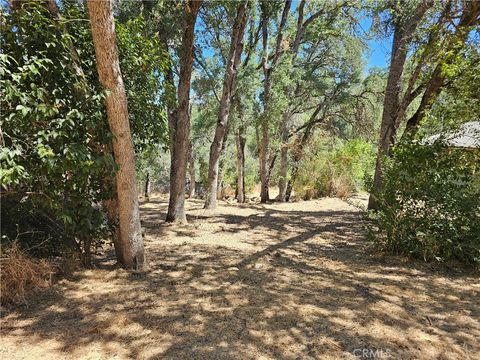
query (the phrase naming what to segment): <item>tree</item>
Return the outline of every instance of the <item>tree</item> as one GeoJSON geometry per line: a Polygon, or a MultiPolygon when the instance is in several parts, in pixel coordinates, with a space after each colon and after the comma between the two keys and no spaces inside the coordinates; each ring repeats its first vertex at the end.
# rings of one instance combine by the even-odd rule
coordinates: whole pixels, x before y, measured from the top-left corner
{"type": "Polygon", "coordinates": [[[180,57],[180,69],[178,91],[178,106],[175,113],[173,128],[171,132],[171,144],[172,158],[170,172],[170,193],[168,210],[166,220],[168,222],[186,222],[185,204],[186,169],[188,160],[188,156],[190,124],[189,110],[190,94],[190,88],[193,60],[193,50],[195,25],[198,11],[202,3],[200,0],[190,0],[185,3],[184,31],[182,39],[182,47],[180,57]]]}
{"type": "MultiPolygon", "coordinates": [[[[400,98],[402,81],[402,77],[410,43],[415,33],[416,28],[424,16],[428,8],[432,6],[433,1],[421,1],[410,14],[401,16],[404,12],[398,7],[399,3],[394,8],[394,32],[392,46],[391,58],[385,94],[382,119],[375,174],[374,179],[374,188],[378,189],[381,185],[382,179],[381,171],[383,158],[388,155],[392,143],[393,143],[396,131],[395,126],[396,122],[395,115],[400,102],[400,98]]],[[[369,202],[369,208],[375,208],[375,199],[374,195],[370,195],[369,202]]]]}
{"type": "Polygon", "coordinates": [[[448,1],[433,8],[433,12],[439,15],[433,20],[426,21],[427,42],[422,46],[418,46],[414,50],[410,60],[414,65],[407,82],[408,73],[405,69],[408,52],[415,37],[417,42],[422,36],[419,26],[424,18],[427,11],[435,4],[431,1],[421,1],[410,14],[400,16],[406,12],[395,7],[393,16],[394,32],[392,47],[392,55],[385,93],[385,97],[373,188],[373,194],[370,195],[368,208],[376,209],[375,192],[381,191],[382,185],[382,160],[390,154],[391,148],[396,141],[397,133],[411,104],[421,95],[420,103],[412,115],[407,121],[404,136],[413,136],[417,130],[420,122],[431,107],[446,84],[446,76],[445,69],[452,65],[461,51],[464,47],[469,35],[471,27],[479,23],[480,5],[476,2],[460,2],[448,1]],[[408,84],[403,94],[401,90],[404,82],[408,84]],[[454,30],[450,31],[451,26],[454,30]]]}
{"type": "Polygon", "coordinates": [[[226,64],[222,94],[215,133],[210,149],[207,191],[206,194],[205,208],[212,209],[216,207],[217,203],[217,192],[220,154],[228,126],[228,120],[237,73],[243,48],[243,40],[247,17],[247,12],[248,0],[244,0],[238,7],[236,16],[232,31],[229,55],[226,64]]]}
{"type": "Polygon", "coordinates": [[[236,198],[239,203],[244,203],[246,198],[245,181],[245,149],[246,139],[245,134],[244,115],[242,105],[240,104],[240,100],[237,99],[237,108],[239,120],[240,123],[237,130],[235,142],[236,142],[237,173],[236,184],[236,198]]]}
{"type": "Polygon", "coordinates": [[[447,35],[445,56],[437,63],[433,72],[425,86],[425,90],[421,98],[420,104],[414,114],[406,121],[406,129],[403,136],[414,136],[418,129],[420,122],[446,85],[447,76],[446,72],[446,68],[451,67],[455,62],[459,54],[464,47],[469,35],[471,27],[479,24],[480,6],[480,2],[476,1],[470,1],[465,4],[461,12],[460,18],[455,28],[454,33],[447,35]]]}
{"type": "Polygon", "coordinates": [[[107,91],[106,100],[107,117],[113,137],[112,144],[115,160],[119,167],[115,175],[116,194],[118,210],[119,232],[119,238],[115,247],[118,260],[127,268],[141,269],[144,264],[144,251],[140,220],[136,183],[135,160],[135,155],[128,117],[127,99],[120,69],[116,40],[115,27],[111,1],[101,1],[89,0],[87,3],[91,24],[92,35],[95,49],[96,64],[100,82],[107,91]]]}
{"type": "Polygon", "coordinates": [[[272,10],[269,4],[265,0],[261,4],[262,13],[261,22],[263,51],[262,55],[261,64],[264,74],[262,99],[263,107],[263,112],[260,117],[260,129],[257,130],[258,134],[258,142],[260,169],[261,189],[260,198],[262,203],[269,201],[269,170],[270,166],[269,147],[269,131],[268,112],[271,106],[270,101],[271,101],[272,73],[280,58],[283,36],[283,32],[287,22],[288,15],[290,10],[291,4],[291,0],[286,0],[285,2],[277,32],[276,45],[271,61],[269,61],[270,57],[268,46],[268,42],[269,32],[268,25],[272,10]]]}

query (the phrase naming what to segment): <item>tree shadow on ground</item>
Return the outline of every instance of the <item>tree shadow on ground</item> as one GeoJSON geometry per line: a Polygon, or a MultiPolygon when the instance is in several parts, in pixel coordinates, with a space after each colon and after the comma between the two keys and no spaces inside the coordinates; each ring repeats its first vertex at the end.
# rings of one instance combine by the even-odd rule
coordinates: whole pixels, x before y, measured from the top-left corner
{"type": "Polygon", "coordinates": [[[480,319],[478,300],[480,296],[478,278],[472,275],[433,271],[428,266],[370,252],[364,239],[362,217],[358,211],[345,205],[336,210],[303,210],[299,204],[288,210],[274,206],[242,205],[244,213],[225,207],[214,213],[191,216],[192,227],[185,229],[160,223],[165,208],[163,200],[143,206],[142,215],[147,234],[146,243],[150,267],[147,272],[134,273],[115,268],[112,255],[99,259],[97,269],[77,272],[75,281],[63,280],[47,293],[41,294],[26,308],[5,314],[1,332],[11,346],[49,349],[46,354],[56,358],[203,359],[326,359],[379,357],[408,359],[456,359],[475,358],[479,355],[480,319]],[[223,237],[225,245],[206,245],[195,238],[223,237]],[[233,241],[248,245],[243,252],[232,245],[233,241]],[[178,236],[194,240],[178,243],[174,241],[178,236]]]}

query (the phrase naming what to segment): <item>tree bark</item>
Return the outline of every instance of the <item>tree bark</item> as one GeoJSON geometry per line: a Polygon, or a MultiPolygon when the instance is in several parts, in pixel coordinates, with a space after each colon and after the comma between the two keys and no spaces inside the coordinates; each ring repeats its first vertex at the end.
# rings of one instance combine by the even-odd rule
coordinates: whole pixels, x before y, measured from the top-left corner
{"type": "Polygon", "coordinates": [[[465,2],[465,7],[454,34],[452,34],[450,40],[447,45],[448,51],[448,56],[443,63],[439,63],[436,67],[430,79],[427,84],[419,106],[413,116],[408,119],[404,133],[401,138],[412,137],[418,132],[419,124],[440,94],[446,83],[446,79],[445,74],[442,69],[445,64],[450,65],[463,47],[469,35],[469,28],[479,23],[480,7],[480,2],[476,1],[465,2]]]}
{"type": "Polygon", "coordinates": [[[190,199],[195,197],[195,186],[196,182],[195,165],[195,159],[193,153],[193,140],[190,141],[189,158],[189,178],[190,182],[189,193],[189,197],[190,199]]]}
{"type": "Polygon", "coordinates": [[[87,4],[91,23],[92,34],[96,57],[96,64],[100,82],[108,91],[106,102],[107,116],[110,128],[113,135],[113,149],[115,160],[119,167],[115,177],[117,195],[120,245],[117,254],[119,261],[127,268],[141,269],[144,264],[144,250],[137,193],[134,150],[128,118],[127,100],[119,63],[113,14],[111,1],[102,1],[88,0],[87,4]]]}
{"type": "Polygon", "coordinates": [[[280,154],[279,187],[279,192],[278,201],[282,202],[286,202],[287,179],[288,169],[288,120],[290,119],[290,115],[288,111],[283,114],[279,131],[280,129],[281,145],[280,154]]]}
{"type": "Polygon", "coordinates": [[[237,173],[236,196],[238,203],[244,203],[246,198],[245,189],[245,147],[246,141],[245,134],[245,130],[243,126],[240,126],[236,135],[237,160],[237,173]]]}
{"type": "MultiPolygon", "coordinates": [[[[225,198],[224,197],[224,188],[223,175],[223,171],[225,164],[225,158],[220,157],[219,162],[218,170],[217,193],[217,200],[225,198]]],[[[223,153],[226,147],[228,135],[229,135],[230,127],[230,123],[228,123],[224,137],[224,139],[220,153],[223,153]]]]}
{"type": "MultiPolygon", "coordinates": [[[[384,157],[389,154],[391,145],[393,144],[397,132],[395,114],[397,114],[399,106],[402,81],[402,76],[408,51],[408,45],[415,30],[428,8],[432,5],[432,1],[422,1],[415,10],[411,17],[401,22],[398,18],[395,25],[390,66],[386,85],[378,150],[375,170],[373,190],[378,192],[382,185],[382,165],[384,157]]],[[[373,209],[377,207],[375,196],[370,193],[368,208],[373,209]]]]}
{"type": "Polygon", "coordinates": [[[193,1],[191,0],[185,3],[186,14],[184,25],[184,32],[182,40],[182,49],[180,57],[180,72],[178,90],[178,104],[176,115],[173,120],[173,136],[174,142],[172,146],[172,157],[170,173],[170,193],[168,210],[166,220],[168,222],[186,222],[185,205],[186,168],[188,153],[188,145],[190,128],[189,109],[191,74],[192,76],[194,32],[195,26],[198,11],[201,5],[202,1],[193,1]]]}
{"type": "Polygon", "coordinates": [[[208,177],[205,206],[206,210],[216,208],[217,204],[218,177],[219,175],[219,160],[228,124],[228,119],[234,87],[243,48],[243,40],[246,23],[248,0],[244,0],[238,7],[231,37],[231,41],[229,55],[227,59],[223,85],[223,89],[215,133],[210,149],[208,177]]]}
{"type": "Polygon", "coordinates": [[[149,172],[147,172],[145,182],[144,192],[144,196],[147,200],[148,202],[151,189],[151,185],[150,176],[149,172]]]}
{"type": "Polygon", "coordinates": [[[280,22],[278,26],[277,36],[275,44],[275,51],[273,55],[271,63],[269,63],[268,34],[268,20],[269,16],[267,3],[261,2],[262,15],[261,19],[262,37],[263,52],[262,57],[262,65],[264,76],[264,89],[262,98],[263,106],[263,112],[260,119],[260,135],[258,143],[259,154],[261,189],[260,198],[261,203],[269,202],[269,179],[270,181],[269,170],[270,157],[269,150],[269,134],[268,113],[271,99],[270,94],[272,85],[271,78],[272,72],[277,64],[282,52],[282,48],[283,31],[286,25],[291,5],[291,0],[286,0],[284,5],[280,22]]]}

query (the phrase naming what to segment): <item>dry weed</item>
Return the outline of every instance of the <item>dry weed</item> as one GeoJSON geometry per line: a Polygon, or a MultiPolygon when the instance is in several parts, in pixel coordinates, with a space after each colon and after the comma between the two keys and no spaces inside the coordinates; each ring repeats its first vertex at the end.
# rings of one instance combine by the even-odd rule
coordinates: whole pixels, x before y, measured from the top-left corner
{"type": "Polygon", "coordinates": [[[54,273],[52,265],[45,260],[37,260],[32,258],[19,247],[18,243],[14,242],[5,252],[0,260],[1,267],[0,272],[0,300],[2,305],[7,304],[14,304],[27,303],[26,297],[28,290],[40,287],[45,287],[50,285],[54,273]]]}

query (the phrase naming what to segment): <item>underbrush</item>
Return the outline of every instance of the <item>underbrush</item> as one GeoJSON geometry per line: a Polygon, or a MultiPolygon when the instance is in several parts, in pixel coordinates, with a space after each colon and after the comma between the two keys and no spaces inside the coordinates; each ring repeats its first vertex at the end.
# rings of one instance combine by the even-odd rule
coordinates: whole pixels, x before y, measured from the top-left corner
{"type": "Polygon", "coordinates": [[[422,146],[414,144],[405,144],[396,148],[391,159],[386,159],[383,172],[384,182],[382,191],[375,193],[378,204],[378,210],[370,214],[372,222],[369,231],[369,237],[379,249],[406,255],[426,261],[444,262],[454,260],[480,268],[480,153],[478,149],[472,150],[450,148],[437,144],[430,146],[422,146]]]}
{"type": "Polygon", "coordinates": [[[320,141],[311,144],[304,155],[304,160],[300,165],[298,177],[294,185],[295,194],[299,197],[306,200],[323,196],[335,196],[343,199],[348,197],[352,194],[365,189],[365,183],[372,174],[375,154],[372,145],[359,139],[354,139],[332,148],[328,146],[320,141]]]}

